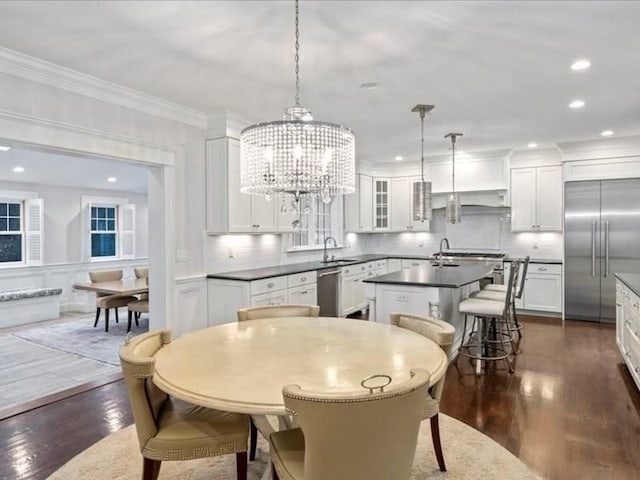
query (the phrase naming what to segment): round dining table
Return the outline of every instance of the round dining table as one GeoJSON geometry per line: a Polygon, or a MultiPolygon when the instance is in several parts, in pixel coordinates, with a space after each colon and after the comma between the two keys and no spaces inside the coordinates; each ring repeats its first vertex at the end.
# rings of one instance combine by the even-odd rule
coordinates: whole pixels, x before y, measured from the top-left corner
{"type": "Polygon", "coordinates": [[[154,382],[159,388],[171,395],[194,404],[216,409],[260,416],[267,415],[287,416],[281,391],[285,385],[296,384],[305,389],[317,392],[351,392],[360,390],[363,379],[373,375],[388,375],[393,384],[407,382],[412,368],[428,369],[433,384],[445,374],[447,366],[447,356],[436,343],[417,333],[391,325],[352,319],[324,317],[289,317],[254,320],[224,324],[189,333],[164,346],[156,355],[154,382]]]}

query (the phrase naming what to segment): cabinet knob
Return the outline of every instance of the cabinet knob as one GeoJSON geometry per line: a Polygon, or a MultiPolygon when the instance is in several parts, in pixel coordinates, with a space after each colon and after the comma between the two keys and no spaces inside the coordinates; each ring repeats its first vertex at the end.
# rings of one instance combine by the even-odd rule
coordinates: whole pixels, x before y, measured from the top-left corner
{"type": "Polygon", "coordinates": [[[301,281],[306,281],[307,279],[307,277],[303,277],[302,276],[301,281]]]}
{"type": "Polygon", "coordinates": [[[308,291],[304,291],[299,293],[302,295],[304,295],[308,294],[308,291]]]}
{"type": "Polygon", "coordinates": [[[274,283],[271,282],[267,284],[267,288],[272,288],[274,287],[274,283]]]}
{"type": "Polygon", "coordinates": [[[537,270],[542,271],[547,271],[547,268],[543,267],[539,267],[539,269],[537,270]]]}

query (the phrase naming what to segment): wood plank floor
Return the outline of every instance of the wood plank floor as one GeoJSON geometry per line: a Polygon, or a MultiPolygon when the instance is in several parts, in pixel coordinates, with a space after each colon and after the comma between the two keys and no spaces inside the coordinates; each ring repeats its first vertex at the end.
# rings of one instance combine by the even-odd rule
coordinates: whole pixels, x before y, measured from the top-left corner
{"type": "MultiPolygon", "coordinates": [[[[521,344],[522,353],[517,357],[515,374],[509,376],[504,365],[498,364],[481,376],[475,376],[468,361],[461,359],[458,368],[451,366],[448,371],[441,408],[444,413],[464,421],[490,436],[547,478],[554,480],[574,479],[636,479],[640,470],[640,396],[615,346],[614,326],[568,321],[563,328],[557,319],[526,317],[524,338],[521,344]]],[[[42,479],[68,460],[96,441],[132,422],[125,386],[119,381],[16,416],[0,422],[0,479],[42,479]]]]}

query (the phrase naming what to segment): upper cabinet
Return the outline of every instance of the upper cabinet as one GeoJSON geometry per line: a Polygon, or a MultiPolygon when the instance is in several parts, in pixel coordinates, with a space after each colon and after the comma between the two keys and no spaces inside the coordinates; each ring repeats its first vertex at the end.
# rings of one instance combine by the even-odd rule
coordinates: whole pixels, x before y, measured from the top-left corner
{"type": "Polygon", "coordinates": [[[562,167],[558,165],[527,168],[515,168],[511,170],[511,219],[512,231],[562,231],[562,167]]]}
{"type": "Polygon", "coordinates": [[[396,177],[391,179],[391,210],[390,214],[391,225],[390,229],[395,232],[404,231],[429,231],[429,221],[420,222],[413,219],[413,183],[420,180],[418,178],[408,177],[396,177]]]}
{"type": "Polygon", "coordinates": [[[389,178],[377,178],[373,178],[373,231],[390,231],[390,202],[391,198],[390,191],[390,185],[391,183],[389,178]]]}
{"type": "Polygon", "coordinates": [[[373,190],[373,180],[371,176],[360,174],[356,176],[356,192],[353,194],[345,195],[344,204],[345,231],[352,232],[371,232],[373,228],[373,212],[372,208],[373,190]]]}
{"type": "MultiPolygon", "coordinates": [[[[223,137],[206,141],[207,223],[207,232],[212,233],[265,233],[278,231],[275,200],[268,201],[260,196],[244,194],[240,192],[240,143],[238,139],[227,137],[223,137]]],[[[289,228],[285,222],[283,231],[289,228]]]]}

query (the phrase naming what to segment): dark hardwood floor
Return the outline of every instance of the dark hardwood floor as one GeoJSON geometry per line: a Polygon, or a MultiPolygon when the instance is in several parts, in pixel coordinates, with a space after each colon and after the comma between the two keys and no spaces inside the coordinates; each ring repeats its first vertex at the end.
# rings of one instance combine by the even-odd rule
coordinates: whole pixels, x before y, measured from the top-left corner
{"type": "MultiPolygon", "coordinates": [[[[459,419],[483,432],[511,451],[543,476],[552,479],[636,479],[640,470],[640,396],[616,348],[614,326],[568,321],[563,328],[560,320],[536,317],[524,317],[525,330],[514,374],[509,375],[503,362],[493,365],[482,376],[475,376],[469,362],[461,357],[458,368],[452,366],[448,369],[441,410],[446,414],[459,419]]],[[[43,479],[68,460],[97,440],[132,423],[124,382],[120,381],[0,421],[0,479],[43,479]]]]}

